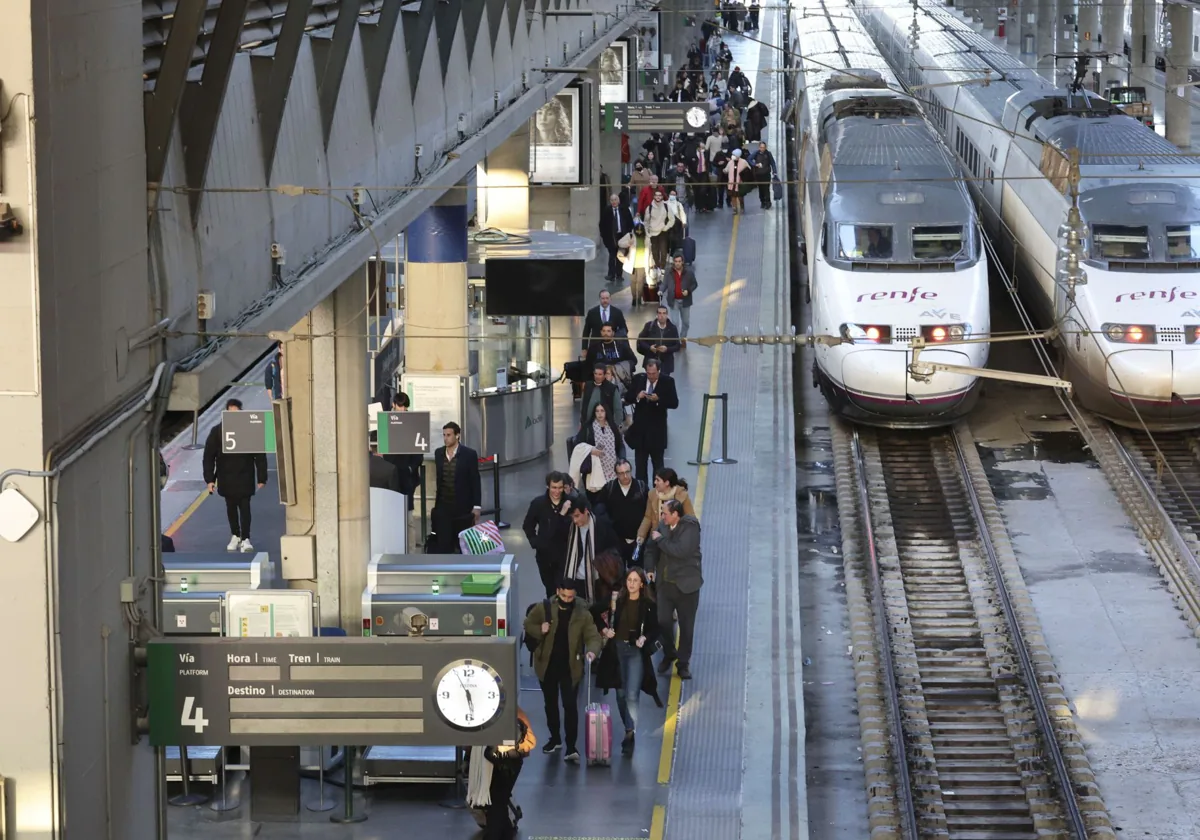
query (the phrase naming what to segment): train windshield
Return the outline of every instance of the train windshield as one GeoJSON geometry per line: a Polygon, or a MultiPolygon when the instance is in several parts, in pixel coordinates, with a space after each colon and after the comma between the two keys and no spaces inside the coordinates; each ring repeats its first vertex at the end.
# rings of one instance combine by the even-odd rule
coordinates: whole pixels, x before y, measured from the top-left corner
{"type": "Polygon", "coordinates": [[[1148,230],[1147,226],[1093,225],[1092,238],[1094,257],[1105,260],[1128,261],[1148,260],[1150,256],[1148,230]]]}
{"type": "Polygon", "coordinates": [[[914,260],[950,261],[961,255],[964,247],[964,234],[962,226],[930,226],[926,227],[914,227],[912,235],[913,256],[914,260]]]}
{"type": "Polygon", "coordinates": [[[893,255],[893,230],[891,226],[883,225],[860,225],[840,224],[838,228],[838,258],[850,260],[884,260],[891,259],[893,255]]]}
{"type": "Polygon", "coordinates": [[[1166,234],[1168,256],[1169,260],[1193,260],[1200,259],[1200,224],[1167,225],[1166,234]]]}

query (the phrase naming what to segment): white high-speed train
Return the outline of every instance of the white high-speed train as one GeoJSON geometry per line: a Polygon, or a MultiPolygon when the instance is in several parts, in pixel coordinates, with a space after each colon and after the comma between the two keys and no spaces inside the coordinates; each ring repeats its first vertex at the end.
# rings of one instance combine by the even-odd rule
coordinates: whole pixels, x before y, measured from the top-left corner
{"type": "Polygon", "coordinates": [[[987,269],[974,206],[963,185],[961,172],[916,100],[905,93],[845,0],[822,0],[792,8],[790,53],[799,66],[796,144],[801,185],[800,218],[804,235],[812,334],[841,337],[841,343],[817,341],[813,377],[835,412],[868,425],[931,427],[953,422],[969,411],[978,397],[978,376],[940,371],[921,383],[908,374],[913,355],[908,342],[921,334],[932,349],[923,350],[920,360],[962,366],[984,367],[989,352],[986,342],[937,349],[938,343],[990,331],[987,269]]]}
{"type": "Polygon", "coordinates": [[[1065,369],[1083,406],[1118,423],[1169,430],[1200,426],[1200,180],[1200,167],[1152,131],[1095,95],[1055,87],[938,3],[914,0],[914,4],[871,3],[854,6],[860,18],[899,74],[920,93],[943,136],[971,175],[971,188],[1007,271],[1015,266],[1023,298],[1043,324],[1058,324],[1065,369]],[[1070,301],[1070,249],[1066,247],[1071,150],[1078,150],[1083,277],[1070,301]],[[914,8],[920,32],[915,52],[909,47],[914,8]]]}

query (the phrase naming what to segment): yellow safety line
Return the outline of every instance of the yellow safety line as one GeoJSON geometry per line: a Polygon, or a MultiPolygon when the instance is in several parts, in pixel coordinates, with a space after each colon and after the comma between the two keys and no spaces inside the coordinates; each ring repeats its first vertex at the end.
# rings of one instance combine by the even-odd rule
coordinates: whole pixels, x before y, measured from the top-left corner
{"type": "Polygon", "coordinates": [[[173,537],[175,534],[187,521],[210,495],[209,491],[206,488],[176,519],[164,533],[169,537],[173,537]]]}
{"type": "Polygon", "coordinates": [[[665,829],[665,806],[660,804],[653,807],[651,828],[649,834],[650,840],[663,840],[665,829]]]}
{"type": "MultiPolygon", "coordinates": [[[[658,773],[658,783],[662,785],[669,784],[672,770],[682,685],[677,673],[673,672],[669,690],[658,773]]],[[[716,334],[724,334],[731,287],[740,216],[734,216],[731,238],[716,334]]],[[[694,505],[698,519],[702,511],[708,470],[706,464],[698,468],[694,505]]],[[[665,829],[665,807],[656,805],[649,840],[661,840],[665,829]]],[[[715,393],[718,386],[719,374],[723,345],[718,344],[714,352],[711,376],[708,393],[715,393]]],[[[707,461],[712,442],[711,435],[705,444],[702,460],[707,461]]]]}

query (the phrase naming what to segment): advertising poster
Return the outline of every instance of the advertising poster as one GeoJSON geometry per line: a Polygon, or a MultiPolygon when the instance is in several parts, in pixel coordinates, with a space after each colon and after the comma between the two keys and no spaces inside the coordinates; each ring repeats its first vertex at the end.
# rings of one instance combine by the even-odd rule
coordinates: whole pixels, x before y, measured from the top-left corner
{"type": "Polygon", "coordinates": [[[645,14],[638,22],[635,27],[637,38],[637,67],[640,70],[661,69],[660,37],[661,31],[659,13],[656,11],[645,14]]]}
{"type": "Polygon", "coordinates": [[[629,79],[630,75],[629,62],[629,43],[624,41],[615,41],[601,55],[599,65],[600,84],[599,89],[600,105],[628,102],[629,79]]]}
{"type": "Polygon", "coordinates": [[[536,113],[531,123],[530,183],[578,183],[580,179],[580,162],[579,89],[567,88],[559,93],[536,113]]]}

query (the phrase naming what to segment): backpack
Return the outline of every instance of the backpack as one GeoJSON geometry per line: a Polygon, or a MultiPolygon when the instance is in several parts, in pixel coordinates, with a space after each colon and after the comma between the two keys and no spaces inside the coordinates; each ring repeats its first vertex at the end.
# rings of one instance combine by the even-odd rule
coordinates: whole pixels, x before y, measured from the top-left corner
{"type": "MultiPolygon", "coordinates": [[[[535,640],[523,631],[522,636],[522,643],[526,649],[530,652],[530,664],[533,665],[533,656],[543,639],[535,640]]],[[[545,621],[549,621],[551,616],[550,609],[550,599],[545,599],[540,603],[543,605],[545,621]]],[[[537,604],[530,604],[526,611],[527,618],[537,604]]]]}

